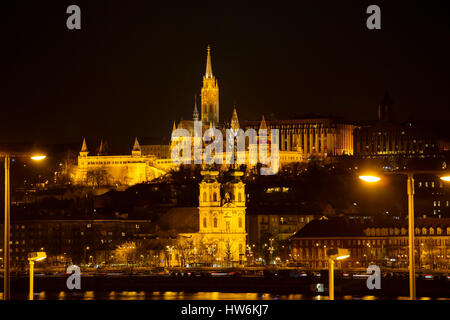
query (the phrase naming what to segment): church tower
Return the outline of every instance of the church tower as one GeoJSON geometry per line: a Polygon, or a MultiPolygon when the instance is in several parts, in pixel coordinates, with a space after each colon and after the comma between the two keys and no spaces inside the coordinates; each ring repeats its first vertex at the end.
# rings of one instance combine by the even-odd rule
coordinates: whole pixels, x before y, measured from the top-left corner
{"type": "Polygon", "coordinates": [[[232,174],[233,180],[222,186],[217,180],[218,171],[201,171],[204,178],[200,184],[199,207],[199,235],[202,243],[207,247],[213,245],[217,247],[216,257],[220,264],[227,265],[243,264],[245,260],[246,241],[245,214],[246,209],[245,204],[245,185],[240,179],[243,173],[236,170],[232,174]],[[224,194],[221,200],[221,190],[224,194]]]}
{"type": "Polygon", "coordinates": [[[141,148],[139,143],[137,137],[135,137],[134,146],[133,144],[132,152],[132,156],[136,157],[140,157],[142,154],[141,148]]]}
{"type": "Polygon", "coordinates": [[[199,115],[197,107],[197,99],[195,95],[194,100],[194,106],[193,117],[193,121],[199,121],[200,119],[199,120],[199,115]]]}
{"type": "Polygon", "coordinates": [[[81,183],[85,182],[87,178],[88,164],[88,156],[89,152],[87,146],[85,138],[83,138],[82,146],[78,157],[78,169],[76,173],[76,182],[81,183]]]}
{"type": "Polygon", "coordinates": [[[214,76],[212,71],[212,67],[210,50],[210,46],[208,46],[207,51],[207,57],[206,70],[205,74],[203,78],[203,86],[201,90],[201,119],[203,124],[208,125],[211,121],[215,125],[219,125],[219,89],[216,78],[214,76]]]}

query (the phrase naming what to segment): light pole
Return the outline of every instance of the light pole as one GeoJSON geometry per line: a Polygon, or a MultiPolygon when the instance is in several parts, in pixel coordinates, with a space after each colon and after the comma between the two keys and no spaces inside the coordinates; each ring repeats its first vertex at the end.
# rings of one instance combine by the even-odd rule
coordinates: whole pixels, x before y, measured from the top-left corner
{"type": "MultiPolygon", "coordinates": [[[[407,175],[407,184],[408,206],[408,238],[409,252],[408,256],[409,260],[409,277],[410,297],[411,301],[416,299],[416,292],[415,269],[415,251],[414,249],[415,245],[414,222],[414,174],[425,174],[440,175],[444,172],[433,170],[417,170],[413,171],[408,171],[386,172],[388,174],[407,175]]],[[[375,183],[381,180],[381,178],[375,175],[370,174],[366,174],[359,177],[363,181],[371,183],[375,183]]],[[[447,174],[446,176],[440,176],[441,180],[448,182],[450,181],[450,175],[447,174]]]]}
{"type": "Polygon", "coordinates": [[[29,277],[29,300],[34,300],[34,263],[38,261],[44,260],[47,257],[45,252],[31,252],[33,253],[29,253],[28,258],[30,266],[29,277]]]}
{"type": "Polygon", "coordinates": [[[44,155],[36,155],[30,156],[30,154],[14,154],[4,153],[0,155],[4,157],[5,177],[5,197],[4,224],[4,275],[3,279],[4,283],[4,290],[3,292],[4,300],[10,300],[10,161],[11,157],[29,157],[35,161],[39,161],[44,159],[47,157],[44,155]]]}
{"type": "Polygon", "coordinates": [[[334,268],[335,260],[342,260],[346,259],[350,257],[350,251],[347,249],[336,248],[338,249],[329,249],[328,248],[327,253],[329,260],[329,300],[334,300],[334,268]]]}

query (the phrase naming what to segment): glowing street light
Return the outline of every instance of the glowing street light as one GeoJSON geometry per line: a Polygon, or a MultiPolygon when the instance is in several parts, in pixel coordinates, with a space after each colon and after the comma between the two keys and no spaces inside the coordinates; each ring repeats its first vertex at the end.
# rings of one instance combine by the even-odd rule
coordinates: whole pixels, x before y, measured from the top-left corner
{"type": "Polygon", "coordinates": [[[31,159],[35,161],[40,161],[45,159],[46,157],[46,155],[33,155],[35,156],[31,156],[31,159]]]}
{"type": "Polygon", "coordinates": [[[327,251],[327,255],[329,259],[329,300],[334,300],[334,268],[335,260],[342,260],[346,259],[350,257],[350,251],[347,249],[338,248],[334,249],[328,249],[327,251]]]}
{"type": "Polygon", "coordinates": [[[4,216],[4,278],[3,276],[4,289],[3,294],[4,300],[10,300],[10,161],[11,157],[21,157],[30,158],[36,161],[44,160],[46,156],[41,154],[37,155],[31,155],[28,153],[17,153],[11,154],[7,152],[1,152],[0,157],[4,157],[5,177],[5,199],[4,203],[5,207],[4,216]]]}
{"type": "MultiPolygon", "coordinates": [[[[414,225],[414,174],[429,174],[436,175],[440,176],[440,179],[447,182],[450,182],[450,175],[441,176],[442,171],[432,170],[415,170],[413,171],[408,171],[386,172],[386,174],[398,174],[407,176],[407,183],[408,205],[408,231],[409,253],[408,257],[409,259],[409,272],[410,294],[410,299],[415,301],[416,297],[415,269],[415,253],[414,248],[415,244],[414,225]]],[[[381,180],[381,178],[377,176],[368,174],[365,174],[358,177],[362,180],[369,183],[373,183],[377,182],[381,180]]],[[[445,166],[443,169],[447,168],[445,166]]]]}
{"type": "Polygon", "coordinates": [[[360,179],[366,182],[371,183],[377,182],[381,180],[381,178],[376,176],[368,175],[362,175],[364,176],[359,176],[360,179]]]}
{"type": "Polygon", "coordinates": [[[30,266],[29,279],[29,300],[34,300],[34,263],[40,261],[41,261],[47,258],[47,256],[45,252],[31,252],[33,253],[29,253],[28,258],[30,266]]]}

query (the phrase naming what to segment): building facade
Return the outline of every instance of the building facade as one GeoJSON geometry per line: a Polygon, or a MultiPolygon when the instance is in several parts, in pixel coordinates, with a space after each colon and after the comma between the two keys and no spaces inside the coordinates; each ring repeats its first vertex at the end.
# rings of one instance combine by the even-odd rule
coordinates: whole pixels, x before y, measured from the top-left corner
{"type": "MultiPolygon", "coordinates": [[[[399,268],[408,268],[408,230],[407,221],[363,224],[357,223],[347,223],[341,218],[324,218],[313,221],[298,232],[291,239],[291,259],[297,263],[312,268],[327,268],[328,264],[327,250],[333,248],[341,248],[350,249],[351,257],[341,262],[342,267],[357,268],[365,268],[371,264],[388,267],[399,268]]],[[[417,219],[415,230],[415,244],[417,264],[417,268],[446,270],[450,268],[450,219],[417,219]]]]}
{"type": "MultiPolygon", "coordinates": [[[[28,266],[28,253],[38,251],[45,251],[48,257],[44,263],[53,266],[63,266],[75,263],[94,263],[98,264],[109,263],[113,258],[113,252],[118,245],[143,238],[149,234],[151,226],[150,220],[100,219],[42,219],[38,220],[17,220],[11,222],[11,267],[17,270],[25,270],[28,266]]],[[[3,263],[3,255],[0,255],[0,264],[3,263]]],[[[4,232],[2,226],[0,233],[4,232]]]]}
{"type": "Polygon", "coordinates": [[[246,202],[245,185],[241,180],[242,172],[234,171],[233,180],[222,185],[217,181],[218,171],[202,171],[204,178],[199,186],[200,190],[199,199],[199,232],[191,234],[180,234],[180,241],[192,240],[195,248],[206,248],[206,252],[209,252],[214,259],[213,263],[221,266],[242,265],[245,261],[246,243],[246,235],[247,237],[245,222],[246,202]]]}
{"type": "Polygon", "coordinates": [[[169,170],[172,165],[170,161],[163,162],[163,159],[159,159],[154,155],[149,155],[143,154],[137,138],[136,138],[130,155],[104,155],[102,152],[102,144],[101,144],[97,155],[90,155],[84,138],[82,147],[79,153],[77,169],[74,180],[76,184],[101,186],[104,185],[132,185],[152,180],[163,175],[169,170]]]}
{"type": "MultiPolygon", "coordinates": [[[[268,130],[273,129],[278,129],[280,137],[280,158],[284,155],[289,158],[289,153],[300,153],[299,157],[300,161],[307,161],[312,158],[323,159],[330,156],[353,155],[353,132],[356,126],[344,123],[334,118],[328,118],[317,117],[313,118],[306,118],[286,120],[265,120],[266,125],[268,130]]],[[[256,121],[248,121],[243,123],[243,127],[257,129],[261,124],[256,121]]],[[[280,163],[285,162],[280,159],[280,163]]]]}

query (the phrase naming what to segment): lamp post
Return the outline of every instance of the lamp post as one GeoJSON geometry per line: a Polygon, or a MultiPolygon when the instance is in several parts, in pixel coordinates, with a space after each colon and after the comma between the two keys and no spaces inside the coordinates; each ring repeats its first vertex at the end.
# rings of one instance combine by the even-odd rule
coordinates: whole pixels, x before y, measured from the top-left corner
{"type": "Polygon", "coordinates": [[[28,258],[30,266],[29,277],[29,300],[34,300],[34,263],[38,261],[44,260],[47,256],[45,252],[31,252],[33,253],[29,253],[28,258]]]}
{"type": "Polygon", "coordinates": [[[42,160],[47,157],[43,155],[35,155],[31,156],[28,154],[14,154],[4,153],[0,155],[4,157],[5,177],[5,197],[4,224],[4,279],[3,277],[4,284],[4,288],[3,292],[4,300],[10,300],[10,161],[11,157],[30,157],[33,161],[38,161],[42,160]]]}
{"type": "Polygon", "coordinates": [[[334,268],[335,260],[342,260],[346,259],[350,257],[350,251],[347,249],[336,248],[338,249],[329,249],[328,248],[327,253],[329,260],[329,300],[334,300],[334,268]]]}
{"type": "MultiPolygon", "coordinates": [[[[443,171],[429,170],[419,170],[415,171],[408,171],[388,172],[385,173],[388,174],[407,175],[407,184],[408,206],[408,236],[409,252],[408,256],[409,260],[409,277],[410,297],[411,301],[416,299],[416,292],[415,269],[415,252],[414,248],[415,244],[414,223],[414,174],[424,174],[441,175],[443,171]]],[[[382,179],[376,175],[366,174],[358,177],[362,180],[369,183],[376,183],[382,179]]],[[[446,176],[440,176],[441,180],[448,182],[450,181],[450,175],[447,174],[446,176]]]]}

